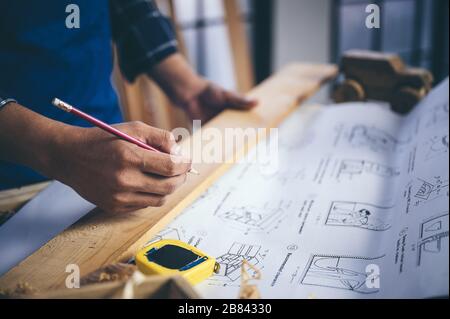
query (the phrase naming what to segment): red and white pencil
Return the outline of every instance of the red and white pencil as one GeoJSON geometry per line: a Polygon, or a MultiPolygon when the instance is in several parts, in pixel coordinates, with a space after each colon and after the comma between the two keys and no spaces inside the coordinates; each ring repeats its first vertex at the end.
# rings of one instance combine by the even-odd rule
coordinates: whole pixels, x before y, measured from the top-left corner
{"type": "MultiPolygon", "coordinates": [[[[76,108],[71,105],[56,98],[53,98],[52,104],[62,110],[75,115],[85,120],[93,125],[102,129],[110,133],[123,140],[127,141],[147,150],[159,153],[163,153],[161,151],[133,137],[129,135],[124,133],[100,120],[93,117],[76,108]]],[[[189,172],[199,176],[199,172],[192,168],[189,172]]]]}

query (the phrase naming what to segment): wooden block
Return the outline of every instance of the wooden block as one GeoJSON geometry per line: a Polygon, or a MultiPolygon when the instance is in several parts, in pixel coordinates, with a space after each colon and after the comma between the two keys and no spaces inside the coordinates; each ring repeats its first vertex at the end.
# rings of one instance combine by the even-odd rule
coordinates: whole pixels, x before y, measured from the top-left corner
{"type": "MultiPolygon", "coordinates": [[[[169,198],[165,206],[161,208],[150,208],[124,215],[114,216],[96,209],[77,223],[51,241],[0,278],[0,289],[13,288],[20,282],[25,282],[37,289],[43,291],[62,287],[68,274],[64,272],[67,264],[77,264],[83,276],[103,266],[125,260],[130,257],[169,223],[233,165],[229,163],[221,164],[200,163],[195,165],[201,176],[189,176],[187,183],[169,198]]],[[[249,96],[259,99],[259,106],[250,112],[227,110],[209,122],[205,127],[213,127],[223,132],[227,128],[268,128],[277,127],[298,105],[320,89],[321,85],[337,75],[337,67],[333,65],[295,64],[287,67],[250,92],[249,96]]],[[[236,145],[225,145],[224,153],[227,159],[238,153],[237,157],[243,156],[252,145],[236,145]]],[[[191,137],[201,143],[201,135],[195,134],[191,137]]],[[[186,141],[181,147],[186,147],[190,141],[186,141]]]]}

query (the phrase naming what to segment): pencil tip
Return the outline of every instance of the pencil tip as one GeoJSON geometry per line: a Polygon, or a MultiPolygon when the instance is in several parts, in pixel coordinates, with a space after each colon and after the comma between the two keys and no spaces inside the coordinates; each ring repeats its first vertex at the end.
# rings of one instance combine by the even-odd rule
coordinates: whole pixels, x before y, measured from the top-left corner
{"type": "Polygon", "coordinates": [[[188,172],[193,174],[196,175],[200,175],[200,173],[196,170],[192,168],[190,168],[192,169],[188,172]]]}

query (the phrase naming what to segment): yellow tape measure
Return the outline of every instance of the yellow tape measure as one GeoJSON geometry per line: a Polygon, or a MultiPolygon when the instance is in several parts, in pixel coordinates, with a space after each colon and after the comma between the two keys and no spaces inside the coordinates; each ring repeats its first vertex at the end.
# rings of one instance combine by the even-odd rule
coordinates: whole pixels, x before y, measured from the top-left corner
{"type": "Polygon", "coordinates": [[[219,271],[219,265],[213,257],[209,256],[193,246],[177,240],[161,240],[147,246],[138,252],[135,259],[138,269],[143,273],[149,275],[182,275],[187,281],[193,285],[200,283],[219,271]]]}

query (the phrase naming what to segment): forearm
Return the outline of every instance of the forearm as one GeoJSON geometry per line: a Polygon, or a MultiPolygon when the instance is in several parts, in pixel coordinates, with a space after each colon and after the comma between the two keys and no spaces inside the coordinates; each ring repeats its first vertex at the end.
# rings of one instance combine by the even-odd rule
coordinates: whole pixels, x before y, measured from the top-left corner
{"type": "Polygon", "coordinates": [[[159,145],[163,152],[150,152],[133,144],[114,137],[110,134],[98,128],[81,128],[64,124],[44,117],[19,105],[10,103],[0,111],[0,158],[28,166],[51,178],[56,179],[71,187],[83,197],[108,212],[117,213],[133,211],[152,206],[161,206],[167,196],[185,182],[187,172],[192,168],[190,162],[175,158],[168,153],[175,147],[174,138],[169,132],[154,128],[138,122],[121,124],[117,127],[123,132],[139,139],[150,145],[159,145]]]}
{"type": "Polygon", "coordinates": [[[187,103],[195,97],[207,87],[208,82],[196,73],[180,53],[177,53],[170,56],[154,67],[152,69],[149,74],[175,103],[182,105],[187,103]]]}
{"type": "Polygon", "coordinates": [[[54,164],[57,160],[54,155],[54,151],[58,145],[62,144],[62,139],[65,134],[73,134],[73,132],[67,132],[72,128],[65,124],[49,119],[15,103],[10,103],[0,111],[0,159],[21,164],[32,168],[49,177],[55,177],[53,168],[54,164]]]}

